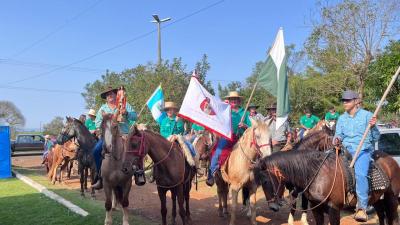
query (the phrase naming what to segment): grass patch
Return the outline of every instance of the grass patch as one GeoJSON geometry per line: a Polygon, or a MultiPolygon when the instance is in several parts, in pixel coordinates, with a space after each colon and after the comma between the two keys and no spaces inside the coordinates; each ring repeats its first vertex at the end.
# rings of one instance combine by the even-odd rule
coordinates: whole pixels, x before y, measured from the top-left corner
{"type": "MultiPolygon", "coordinates": [[[[89,225],[94,224],[103,224],[105,216],[104,201],[93,200],[89,198],[89,192],[84,200],[76,189],[66,189],[65,186],[57,185],[51,185],[45,176],[28,169],[14,168],[17,171],[26,176],[39,183],[85,210],[90,214],[86,217],[80,216],[70,211],[65,207],[50,199],[45,196],[21,181],[15,178],[0,180],[0,203],[1,207],[0,214],[0,225],[20,225],[58,224],[62,225],[81,224],[89,225]]],[[[156,224],[130,212],[130,223],[137,225],[151,225],[156,224]]],[[[119,210],[113,213],[113,224],[122,224],[122,214],[119,210]]]]}

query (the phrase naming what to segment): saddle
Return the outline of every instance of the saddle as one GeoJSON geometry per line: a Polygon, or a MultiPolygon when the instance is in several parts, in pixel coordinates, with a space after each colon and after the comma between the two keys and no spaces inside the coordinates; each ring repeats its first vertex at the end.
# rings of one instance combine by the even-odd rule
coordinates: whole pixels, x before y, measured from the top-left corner
{"type": "Polygon", "coordinates": [[[190,166],[195,166],[196,164],[194,159],[193,156],[192,156],[188,146],[186,144],[183,136],[181,135],[172,135],[167,139],[171,142],[175,142],[179,145],[181,150],[184,155],[186,160],[190,166]]]}
{"type": "MultiPolygon", "coordinates": [[[[379,165],[375,162],[379,157],[377,153],[378,152],[374,152],[372,158],[375,160],[370,163],[368,174],[369,189],[369,193],[375,191],[384,190],[388,188],[390,184],[389,178],[379,165]]],[[[347,188],[346,192],[347,192],[348,199],[351,199],[350,196],[356,196],[356,191],[355,172],[354,168],[349,168],[352,158],[348,151],[344,149],[341,153],[341,158],[344,165],[346,177],[347,188]]]]}

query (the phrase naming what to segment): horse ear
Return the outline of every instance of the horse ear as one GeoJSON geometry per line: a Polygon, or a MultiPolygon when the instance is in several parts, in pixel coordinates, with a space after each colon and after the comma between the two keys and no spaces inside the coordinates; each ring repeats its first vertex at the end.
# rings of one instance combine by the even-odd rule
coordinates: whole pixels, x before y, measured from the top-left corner
{"type": "Polygon", "coordinates": [[[69,122],[73,121],[72,120],[72,118],[68,116],[66,116],[66,120],[69,122]]]}

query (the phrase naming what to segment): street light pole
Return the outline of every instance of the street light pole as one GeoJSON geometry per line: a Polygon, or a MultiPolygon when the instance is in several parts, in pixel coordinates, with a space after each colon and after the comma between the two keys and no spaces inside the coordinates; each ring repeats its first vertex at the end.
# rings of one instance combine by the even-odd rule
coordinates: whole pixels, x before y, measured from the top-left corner
{"type": "Polygon", "coordinates": [[[153,14],[152,17],[153,15],[154,20],[150,22],[155,23],[157,23],[158,31],[158,65],[161,65],[162,60],[161,55],[161,23],[171,20],[171,18],[167,18],[160,20],[157,14],[153,14]]]}

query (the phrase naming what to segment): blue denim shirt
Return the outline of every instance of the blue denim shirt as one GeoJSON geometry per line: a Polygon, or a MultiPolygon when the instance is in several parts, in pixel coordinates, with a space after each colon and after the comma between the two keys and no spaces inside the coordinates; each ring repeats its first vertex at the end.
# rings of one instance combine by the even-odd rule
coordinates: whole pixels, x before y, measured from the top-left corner
{"type": "MultiPolygon", "coordinates": [[[[337,122],[336,126],[336,130],[335,137],[340,138],[344,147],[352,154],[355,152],[358,146],[367,127],[369,122],[373,115],[372,113],[363,109],[358,109],[353,117],[346,112],[340,116],[337,122]]],[[[369,132],[367,137],[364,142],[361,151],[374,151],[374,143],[379,139],[380,133],[377,127],[373,126],[369,132]]]]}

